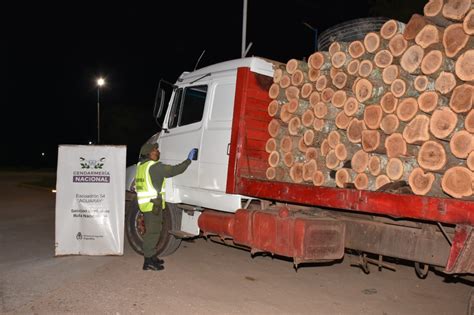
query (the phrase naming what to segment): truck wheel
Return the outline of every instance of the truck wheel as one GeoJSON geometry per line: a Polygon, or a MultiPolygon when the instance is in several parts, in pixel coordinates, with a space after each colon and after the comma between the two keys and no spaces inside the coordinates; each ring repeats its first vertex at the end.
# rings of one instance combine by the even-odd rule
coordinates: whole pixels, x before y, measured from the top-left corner
{"type": "MultiPolygon", "coordinates": [[[[169,233],[170,230],[180,230],[181,224],[181,210],[176,205],[167,203],[166,207],[163,214],[163,225],[159,240],[156,247],[158,256],[166,256],[175,252],[180,245],[182,239],[179,239],[169,233]]],[[[138,206],[136,198],[127,202],[126,221],[126,232],[128,241],[131,246],[138,254],[143,255],[143,236],[145,232],[145,226],[143,216],[138,206]]]]}

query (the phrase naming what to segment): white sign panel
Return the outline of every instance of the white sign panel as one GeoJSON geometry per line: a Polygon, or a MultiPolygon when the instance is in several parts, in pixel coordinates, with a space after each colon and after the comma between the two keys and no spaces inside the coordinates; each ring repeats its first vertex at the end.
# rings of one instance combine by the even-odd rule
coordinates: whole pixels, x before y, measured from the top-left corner
{"type": "Polygon", "coordinates": [[[126,146],[60,145],[58,151],[58,161],[56,190],[55,255],[122,255],[124,238],[125,179],[126,165],[126,146]]]}

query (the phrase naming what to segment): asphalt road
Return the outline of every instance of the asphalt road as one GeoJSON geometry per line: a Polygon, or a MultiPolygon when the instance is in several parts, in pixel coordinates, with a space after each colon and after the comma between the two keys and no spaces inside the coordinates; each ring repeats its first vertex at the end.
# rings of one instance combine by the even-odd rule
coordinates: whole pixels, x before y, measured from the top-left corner
{"type": "Polygon", "coordinates": [[[165,258],[165,270],[159,272],[141,271],[142,258],[133,252],[126,242],[124,256],[78,256],[54,257],[54,231],[55,195],[49,191],[18,186],[42,174],[12,173],[0,173],[0,314],[7,314],[197,314],[432,314],[465,314],[472,283],[464,280],[448,279],[431,272],[425,280],[417,279],[413,267],[399,264],[396,272],[385,270],[379,272],[374,266],[368,276],[359,269],[351,266],[351,256],[346,256],[343,261],[333,264],[306,266],[295,270],[291,261],[263,256],[251,257],[249,252],[221,245],[199,238],[192,242],[184,242],[176,253],[165,258]]]}

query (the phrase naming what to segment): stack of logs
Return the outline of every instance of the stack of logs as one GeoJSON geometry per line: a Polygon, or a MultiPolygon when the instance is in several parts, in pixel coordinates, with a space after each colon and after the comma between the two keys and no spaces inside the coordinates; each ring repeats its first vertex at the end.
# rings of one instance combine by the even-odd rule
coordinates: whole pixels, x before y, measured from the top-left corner
{"type": "Polygon", "coordinates": [[[269,154],[266,179],[330,187],[354,188],[362,190],[382,190],[395,184],[407,183],[414,194],[442,197],[472,198],[474,182],[474,112],[472,108],[474,96],[474,38],[474,6],[470,0],[431,0],[424,6],[424,15],[413,15],[407,24],[394,20],[387,21],[378,32],[367,33],[363,40],[350,42],[332,42],[328,52],[315,52],[305,61],[293,59],[275,69],[273,82],[268,92],[272,100],[268,106],[268,114],[273,118],[268,126],[269,137],[265,149],[269,154]]]}

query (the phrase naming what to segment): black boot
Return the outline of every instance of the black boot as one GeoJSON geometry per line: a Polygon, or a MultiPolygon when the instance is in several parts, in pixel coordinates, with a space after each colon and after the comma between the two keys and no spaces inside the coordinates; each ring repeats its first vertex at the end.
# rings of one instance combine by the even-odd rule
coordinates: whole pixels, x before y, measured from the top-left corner
{"type": "Polygon", "coordinates": [[[153,258],[149,257],[145,257],[144,259],[143,270],[152,270],[157,271],[165,269],[163,265],[153,261],[153,258]]]}
{"type": "Polygon", "coordinates": [[[164,260],[163,260],[156,256],[152,256],[151,258],[153,262],[158,264],[162,265],[164,264],[164,260]]]}

